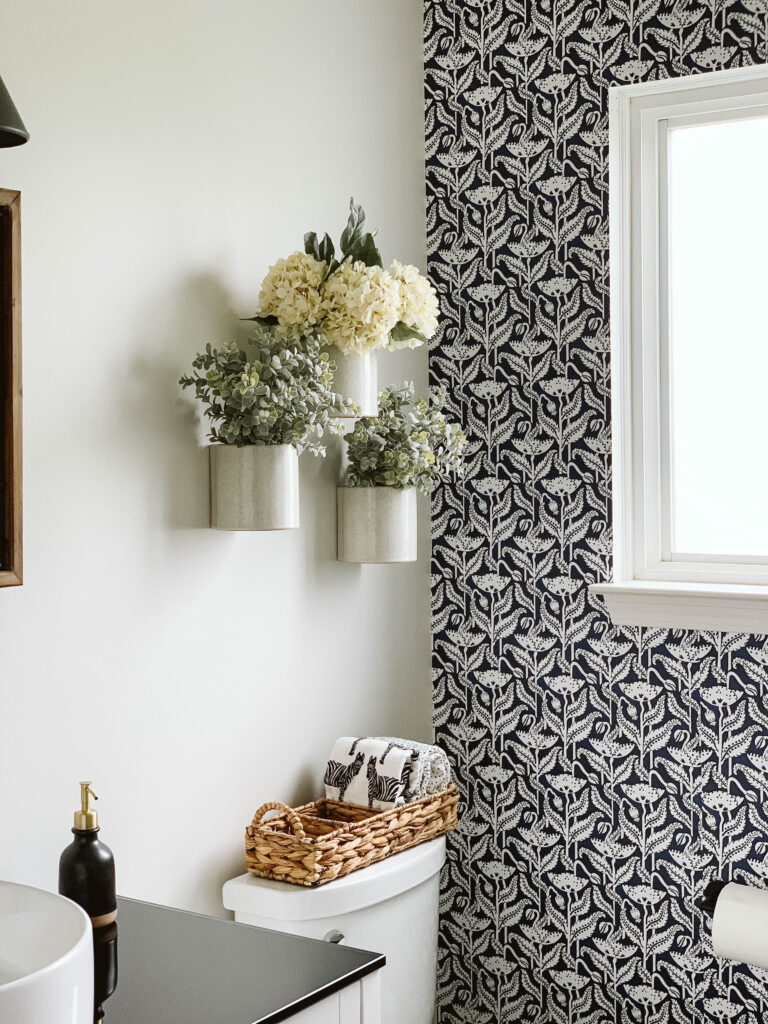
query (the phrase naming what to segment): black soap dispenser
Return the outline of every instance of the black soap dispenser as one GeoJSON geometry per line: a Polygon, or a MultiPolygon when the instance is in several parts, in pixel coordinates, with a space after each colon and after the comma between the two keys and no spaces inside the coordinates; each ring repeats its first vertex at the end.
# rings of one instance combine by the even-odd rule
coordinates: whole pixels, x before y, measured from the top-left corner
{"type": "Polygon", "coordinates": [[[114,860],[111,850],[97,838],[99,829],[97,812],[90,807],[90,798],[97,799],[89,781],[80,782],[81,792],[81,808],[74,813],[73,841],[62,853],[59,864],[59,893],[79,904],[91,918],[93,929],[94,955],[94,1022],[100,1022],[104,1016],[102,1003],[114,991],[117,981],[117,910],[114,860]]]}

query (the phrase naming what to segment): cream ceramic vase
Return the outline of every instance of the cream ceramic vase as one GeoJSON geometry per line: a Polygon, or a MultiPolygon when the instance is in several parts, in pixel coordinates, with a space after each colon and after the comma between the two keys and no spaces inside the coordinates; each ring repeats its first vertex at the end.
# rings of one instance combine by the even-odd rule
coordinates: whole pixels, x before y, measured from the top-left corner
{"type": "Polygon", "coordinates": [[[355,418],[363,416],[375,416],[378,412],[378,395],[376,358],[374,352],[367,351],[358,355],[345,353],[336,346],[331,346],[328,351],[336,367],[334,375],[333,388],[335,392],[341,394],[345,400],[352,401],[358,406],[359,411],[342,418],[355,418]]]}
{"type": "Polygon", "coordinates": [[[417,504],[415,488],[399,489],[388,487],[339,487],[337,491],[338,535],[337,557],[340,561],[358,563],[388,563],[411,562],[417,560],[417,504]]]}
{"type": "Polygon", "coordinates": [[[292,445],[241,446],[218,444],[210,446],[211,526],[216,529],[238,531],[261,531],[295,529],[299,527],[299,487],[298,454],[292,445]]]}

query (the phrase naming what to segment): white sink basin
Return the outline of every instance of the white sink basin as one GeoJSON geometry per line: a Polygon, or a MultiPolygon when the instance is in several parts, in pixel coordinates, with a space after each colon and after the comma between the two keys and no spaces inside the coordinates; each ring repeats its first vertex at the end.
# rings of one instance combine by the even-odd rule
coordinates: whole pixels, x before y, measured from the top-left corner
{"type": "Polygon", "coordinates": [[[93,1024],[93,960],[92,931],[89,918],[78,905],[54,893],[0,880],[0,1024],[93,1024]]]}

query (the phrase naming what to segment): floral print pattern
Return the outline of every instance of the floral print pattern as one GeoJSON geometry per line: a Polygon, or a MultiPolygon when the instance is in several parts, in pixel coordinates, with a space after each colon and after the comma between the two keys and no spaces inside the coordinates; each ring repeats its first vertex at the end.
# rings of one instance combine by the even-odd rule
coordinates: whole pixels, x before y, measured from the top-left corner
{"type": "Polygon", "coordinates": [[[718,876],[768,886],[768,644],[765,637],[613,627],[587,585],[610,578],[610,379],[608,326],[607,91],[613,85],[767,61],[768,0],[425,0],[425,25],[429,275],[439,294],[444,320],[430,351],[431,383],[447,387],[449,408],[469,436],[467,476],[441,485],[433,497],[433,667],[436,735],[451,758],[461,790],[461,825],[450,838],[443,890],[438,977],[441,1024],[682,1024],[759,1023],[768,1013],[768,973],[713,959],[708,926],[696,904],[707,881],[718,876]]]}

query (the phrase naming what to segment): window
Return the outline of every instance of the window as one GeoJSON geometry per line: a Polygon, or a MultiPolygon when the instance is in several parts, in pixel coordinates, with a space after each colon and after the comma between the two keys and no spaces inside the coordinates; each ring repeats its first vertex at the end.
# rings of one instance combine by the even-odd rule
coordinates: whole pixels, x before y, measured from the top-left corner
{"type": "Polygon", "coordinates": [[[768,632],[768,178],[768,70],[756,67],[616,88],[610,93],[611,304],[614,460],[614,582],[591,588],[604,597],[613,620],[625,624],[768,632]]]}

